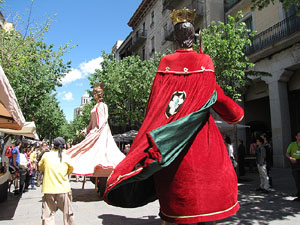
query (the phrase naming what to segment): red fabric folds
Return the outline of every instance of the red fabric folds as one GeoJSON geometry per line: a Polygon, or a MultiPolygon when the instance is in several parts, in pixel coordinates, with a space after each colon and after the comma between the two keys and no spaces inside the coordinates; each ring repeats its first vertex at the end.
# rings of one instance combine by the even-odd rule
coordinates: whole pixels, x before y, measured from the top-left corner
{"type": "MultiPolygon", "coordinates": [[[[222,219],[232,215],[238,210],[239,206],[237,196],[237,178],[222,137],[211,115],[207,122],[191,141],[189,146],[168,166],[154,174],[155,190],[160,203],[160,216],[169,223],[193,223],[205,221],[222,219]]],[[[198,53],[194,51],[177,51],[176,53],[163,57],[154,80],[149,100],[145,119],[131,147],[129,154],[116,168],[108,180],[106,193],[112,191],[116,185],[138,173],[137,168],[147,167],[154,160],[160,161],[160,152],[150,139],[147,133],[154,129],[177,120],[198,110],[205,104],[215,90],[217,91],[217,101],[212,108],[226,121],[232,123],[240,120],[243,116],[243,109],[231,99],[224,95],[223,90],[217,85],[212,61],[208,55],[198,53]],[[184,93],[185,97],[179,111],[167,117],[165,113],[167,108],[181,102],[183,98],[172,99],[176,92],[184,93]]]]}

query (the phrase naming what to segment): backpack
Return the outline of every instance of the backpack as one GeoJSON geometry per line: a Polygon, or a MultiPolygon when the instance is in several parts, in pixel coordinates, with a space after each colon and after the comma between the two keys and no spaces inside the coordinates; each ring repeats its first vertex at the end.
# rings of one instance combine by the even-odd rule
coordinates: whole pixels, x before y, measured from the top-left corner
{"type": "Polygon", "coordinates": [[[12,148],[8,146],[5,153],[6,157],[11,158],[12,154],[12,148]]]}

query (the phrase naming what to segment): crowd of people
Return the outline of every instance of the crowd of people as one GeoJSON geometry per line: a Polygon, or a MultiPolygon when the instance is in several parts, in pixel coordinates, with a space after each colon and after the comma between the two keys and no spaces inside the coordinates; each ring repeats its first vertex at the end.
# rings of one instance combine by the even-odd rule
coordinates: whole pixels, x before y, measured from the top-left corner
{"type": "Polygon", "coordinates": [[[9,171],[12,176],[12,180],[9,189],[13,185],[14,190],[13,191],[15,196],[21,196],[21,194],[30,190],[34,190],[41,185],[43,176],[42,172],[39,169],[38,164],[42,157],[44,153],[52,150],[54,146],[48,146],[46,142],[38,142],[33,144],[23,141],[18,140],[6,147],[5,152],[5,156],[7,159],[8,165],[5,165],[9,171]]]}
{"type": "Polygon", "coordinates": [[[273,165],[273,149],[269,139],[266,133],[261,133],[263,134],[257,136],[254,142],[250,144],[248,153],[246,152],[246,148],[244,144],[242,139],[238,139],[237,144],[237,149],[235,152],[230,138],[230,137],[226,135],[224,137],[224,141],[228,151],[228,154],[231,160],[233,165],[238,173],[239,177],[245,175],[245,159],[246,155],[255,157],[255,161],[259,175],[260,179],[260,186],[256,190],[264,193],[268,193],[272,187],[272,180],[270,172],[273,165]]]}

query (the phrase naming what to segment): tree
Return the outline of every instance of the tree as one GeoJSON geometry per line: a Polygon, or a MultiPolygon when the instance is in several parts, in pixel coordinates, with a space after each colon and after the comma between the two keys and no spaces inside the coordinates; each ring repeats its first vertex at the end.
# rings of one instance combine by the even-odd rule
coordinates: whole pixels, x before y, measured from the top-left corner
{"type": "Polygon", "coordinates": [[[84,105],[82,111],[74,120],[74,121],[69,124],[69,128],[70,132],[72,135],[72,137],[68,138],[73,140],[71,141],[77,143],[81,141],[84,137],[80,135],[80,132],[87,127],[90,121],[90,112],[92,108],[95,104],[95,101],[93,100],[89,103],[84,105]]]}
{"type": "Polygon", "coordinates": [[[37,128],[38,134],[39,134],[41,139],[42,139],[46,138],[51,140],[58,136],[63,136],[65,135],[61,133],[61,127],[65,125],[67,122],[64,115],[63,111],[60,109],[59,104],[54,93],[51,95],[45,95],[43,100],[40,104],[39,109],[35,112],[34,116],[35,116],[33,120],[35,121],[37,128]]]}
{"type": "Polygon", "coordinates": [[[54,51],[54,45],[47,45],[43,40],[44,34],[48,31],[50,24],[49,20],[43,24],[29,27],[22,37],[20,32],[16,30],[5,31],[0,29],[0,62],[13,88],[24,116],[27,121],[35,120],[37,128],[37,132],[44,138],[54,137],[63,123],[66,122],[64,115],[58,105],[58,102],[54,94],[57,86],[61,86],[61,80],[69,70],[71,62],[64,62],[62,58],[63,54],[71,48],[68,43],[63,46],[58,48],[58,50],[54,51]]]}
{"type": "MultiPolygon", "coordinates": [[[[293,6],[295,6],[297,14],[299,15],[300,13],[300,1],[298,0],[279,0],[282,4],[285,11],[287,11],[293,6]]],[[[257,8],[257,9],[261,10],[266,7],[271,3],[274,4],[275,0],[250,0],[254,3],[253,4],[252,8],[253,10],[257,8]]]]}
{"type": "MultiPolygon", "coordinates": [[[[246,28],[246,24],[243,22],[239,22],[242,17],[242,13],[240,11],[235,18],[228,15],[228,23],[218,22],[218,25],[213,21],[207,29],[203,29],[202,34],[203,52],[210,55],[214,63],[217,82],[222,88],[226,94],[235,100],[240,101],[245,89],[247,78],[246,71],[253,67],[255,65],[250,62],[244,53],[246,46],[252,44],[250,39],[255,33],[246,28]]],[[[200,46],[198,42],[194,47],[198,50],[200,46]]]]}
{"type": "Polygon", "coordinates": [[[96,72],[89,77],[91,85],[96,82],[103,82],[105,86],[104,89],[104,100],[108,106],[109,110],[109,116],[112,126],[115,125],[119,127],[121,132],[131,129],[138,129],[144,117],[152,82],[156,72],[160,57],[156,60],[152,59],[142,61],[139,56],[131,56],[124,58],[120,61],[115,59],[113,55],[102,52],[103,61],[101,70],[96,70],[96,72]]]}

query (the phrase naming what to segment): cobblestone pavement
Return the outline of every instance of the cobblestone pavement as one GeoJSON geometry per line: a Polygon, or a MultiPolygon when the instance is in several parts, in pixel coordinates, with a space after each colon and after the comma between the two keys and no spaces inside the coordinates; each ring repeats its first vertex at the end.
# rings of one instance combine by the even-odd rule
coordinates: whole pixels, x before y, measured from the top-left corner
{"type": "MultiPolygon", "coordinates": [[[[300,224],[300,202],[293,202],[293,196],[296,192],[295,186],[290,169],[283,169],[273,168],[272,173],[274,189],[268,194],[264,194],[254,191],[258,186],[259,182],[257,173],[248,173],[239,179],[239,199],[241,207],[237,214],[229,218],[217,222],[217,224],[228,225],[236,224],[247,225],[293,225],[300,224]]],[[[101,200],[94,189],[94,185],[90,182],[86,182],[85,189],[81,189],[83,183],[77,182],[72,178],[71,183],[73,194],[73,203],[75,219],[77,225],[92,225],[96,224],[103,225],[160,225],[161,221],[158,216],[159,205],[158,200],[143,207],[132,209],[119,208],[110,206],[101,200]]],[[[9,194],[7,202],[0,203],[0,225],[36,225],[41,224],[41,199],[42,195],[39,187],[35,190],[30,190],[22,195],[21,199],[9,194]]],[[[62,225],[62,213],[58,211],[56,217],[56,225],[62,225]]]]}

